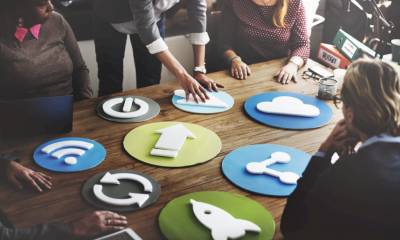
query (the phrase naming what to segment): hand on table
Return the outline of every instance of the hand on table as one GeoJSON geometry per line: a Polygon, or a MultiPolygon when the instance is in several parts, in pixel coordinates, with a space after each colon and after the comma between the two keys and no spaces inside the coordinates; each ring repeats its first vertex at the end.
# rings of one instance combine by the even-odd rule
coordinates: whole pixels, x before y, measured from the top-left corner
{"type": "Polygon", "coordinates": [[[348,155],[352,153],[354,150],[355,145],[358,143],[359,139],[355,136],[349,133],[349,132],[346,126],[345,120],[342,120],[338,122],[333,130],[326,140],[322,143],[319,150],[325,152],[335,152],[339,154],[340,156],[344,155],[348,155]]]}
{"type": "Polygon", "coordinates": [[[45,174],[40,172],[36,172],[30,169],[25,167],[17,162],[11,161],[7,167],[6,176],[7,180],[21,190],[23,187],[23,182],[28,183],[32,187],[38,191],[42,192],[44,188],[48,190],[52,188],[51,177],[45,174]]]}
{"type": "Polygon", "coordinates": [[[90,237],[106,232],[120,230],[124,229],[128,223],[126,217],[113,212],[107,211],[96,211],[76,221],[70,223],[70,229],[72,234],[77,237],[83,238],[90,237]]]}
{"type": "Polygon", "coordinates": [[[231,76],[237,79],[242,80],[246,79],[247,77],[251,75],[251,71],[250,67],[239,58],[236,58],[231,61],[231,76]]]}
{"type": "Polygon", "coordinates": [[[277,82],[281,83],[282,84],[287,84],[291,81],[297,83],[297,73],[299,69],[298,65],[292,62],[289,62],[281,69],[275,74],[276,79],[277,77],[277,82]]]}
{"type": "Polygon", "coordinates": [[[186,100],[190,99],[189,98],[189,95],[192,95],[195,101],[198,102],[199,100],[197,99],[199,99],[203,102],[205,102],[209,98],[205,89],[191,76],[186,72],[182,73],[184,74],[177,75],[177,78],[186,94],[186,100]]]}
{"type": "Polygon", "coordinates": [[[224,88],[224,86],[207,77],[207,75],[203,73],[194,73],[194,77],[201,85],[207,89],[207,90],[212,91],[218,92],[218,88],[224,88]]]}

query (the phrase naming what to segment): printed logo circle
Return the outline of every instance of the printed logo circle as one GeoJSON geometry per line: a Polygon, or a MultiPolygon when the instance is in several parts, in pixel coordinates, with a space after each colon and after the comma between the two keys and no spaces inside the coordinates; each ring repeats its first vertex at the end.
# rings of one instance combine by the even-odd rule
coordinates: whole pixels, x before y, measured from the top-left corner
{"type": "Polygon", "coordinates": [[[123,145],[128,154],[140,161],[153,165],[165,167],[184,167],[203,163],[212,159],[220,152],[222,145],[221,141],[217,134],[199,125],[176,122],[159,122],[141,126],[134,129],[126,135],[123,145]]]}
{"type": "Polygon", "coordinates": [[[105,160],[106,154],[105,148],[97,142],[89,139],[68,137],[70,138],[62,138],[50,141],[39,146],[34,152],[33,157],[36,164],[46,169],[57,172],[77,172],[87,170],[95,167],[105,160]]]}
{"type": "Polygon", "coordinates": [[[254,193],[263,195],[283,197],[289,196],[293,192],[296,187],[296,183],[298,179],[302,174],[311,159],[311,155],[296,149],[284,146],[271,144],[259,144],[257,145],[249,145],[238,148],[226,155],[222,163],[222,171],[225,177],[231,181],[235,185],[241,188],[254,193]]]}
{"type": "Polygon", "coordinates": [[[184,240],[189,239],[198,240],[221,239],[241,239],[245,240],[256,239],[264,240],[273,238],[275,230],[275,224],[272,215],[261,205],[257,202],[241,195],[225,192],[213,192],[196,192],[181,196],[169,202],[162,210],[159,216],[159,226],[166,239],[175,240],[184,240]]]}
{"type": "Polygon", "coordinates": [[[184,90],[175,90],[174,94],[172,98],[172,102],[175,107],[183,111],[191,113],[207,114],[211,114],[223,112],[227,111],[232,108],[234,104],[234,100],[231,95],[226,92],[222,91],[214,92],[207,92],[210,98],[206,103],[196,103],[192,97],[190,97],[189,101],[186,101],[185,94],[184,90]]]}
{"type": "Polygon", "coordinates": [[[110,121],[123,123],[136,122],[141,122],[146,121],[155,117],[159,114],[160,110],[159,104],[153,100],[149,98],[138,96],[118,96],[120,97],[115,97],[104,100],[98,104],[96,111],[98,115],[102,118],[110,121]]]}
{"type": "Polygon", "coordinates": [[[105,209],[118,212],[135,211],[146,207],[152,204],[158,200],[161,190],[159,183],[157,182],[151,177],[145,174],[130,170],[123,169],[121,170],[115,170],[99,173],[87,180],[82,187],[81,194],[86,201],[92,205],[100,209],[105,209]]]}
{"type": "Polygon", "coordinates": [[[245,111],[248,115],[248,116],[256,121],[269,126],[278,128],[298,130],[318,128],[328,124],[333,114],[331,108],[324,102],[316,98],[296,93],[288,92],[267,92],[251,97],[245,102],[244,107],[245,111]],[[275,109],[275,114],[268,113],[261,111],[267,104],[271,106],[272,113],[275,109]],[[281,111],[280,115],[276,110],[280,109],[287,110],[289,111],[281,111]],[[287,100],[283,103],[275,100],[287,100]],[[300,108],[302,111],[298,112],[300,108]],[[286,108],[287,105],[290,109],[286,108]],[[311,108],[311,110],[306,110],[311,108]]]}

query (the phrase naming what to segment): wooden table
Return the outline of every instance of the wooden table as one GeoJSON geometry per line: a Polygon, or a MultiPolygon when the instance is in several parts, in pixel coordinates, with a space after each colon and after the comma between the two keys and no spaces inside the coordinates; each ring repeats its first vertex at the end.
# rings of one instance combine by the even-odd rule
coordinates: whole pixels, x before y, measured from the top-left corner
{"type": "MultiPolygon", "coordinates": [[[[124,93],[144,96],[152,98],[160,104],[162,109],[159,116],[150,121],[142,123],[120,124],[106,121],[98,117],[95,112],[95,108],[100,99],[94,99],[77,103],[74,112],[74,127],[72,132],[63,136],[83,137],[93,139],[103,144],[107,150],[107,158],[101,165],[94,169],[80,173],[66,174],[49,173],[53,178],[54,188],[50,191],[42,194],[26,191],[17,191],[9,185],[0,184],[0,206],[13,222],[19,227],[30,226],[37,223],[62,220],[70,220],[82,214],[91,212],[95,209],[85,202],[80,195],[81,186],[89,178],[99,172],[123,168],[131,169],[151,175],[162,185],[162,193],[157,203],[140,211],[126,214],[129,220],[129,226],[139,233],[144,239],[161,239],[161,234],[158,228],[158,213],[169,201],[181,195],[192,192],[209,190],[234,192],[245,195],[263,204],[273,215],[277,226],[276,230],[275,239],[281,238],[279,227],[281,215],[286,202],[285,198],[275,198],[256,195],[240,190],[223,177],[220,168],[221,162],[226,154],[243,145],[269,143],[286,145],[302,150],[311,154],[315,152],[321,143],[332,129],[334,125],[341,117],[341,112],[328,102],[334,112],[334,116],[329,125],[318,129],[303,131],[294,131],[282,130],[268,127],[255,122],[246,116],[243,109],[243,104],[247,98],[262,92],[280,90],[297,92],[313,96],[317,94],[318,84],[312,80],[302,80],[297,84],[281,85],[273,80],[273,76],[283,63],[283,59],[252,65],[252,76],[244,81],[232,79],[226,72],[219,72],[208,75],[212,78],[225,85],[225,91],[229,92],[235,99],[235,104],[232,110],[223,113],[211,115],[198,115],[185,113],[173,107],[171,103],[171,95],[174,89],[178,88],[177,84],[162,85],[128,91],[124,93]],[[133,159],[125,152],[122,146],[122,140],[129,131],[138,126],[157,121],[178,121],[198,124],[208,128],[217,133],[221,139],[223,144],[222,150],[215,159],[199,166],[176,169],[160,168],[144,164],[133,159]]],[[[38,170],[38,167],[31,162],[33,149],[48,138],[36,140],[12,149],[18,150],[24,164],[38,170]]],[[[309,64],[317,64],[309,60],[309,64]]]]}

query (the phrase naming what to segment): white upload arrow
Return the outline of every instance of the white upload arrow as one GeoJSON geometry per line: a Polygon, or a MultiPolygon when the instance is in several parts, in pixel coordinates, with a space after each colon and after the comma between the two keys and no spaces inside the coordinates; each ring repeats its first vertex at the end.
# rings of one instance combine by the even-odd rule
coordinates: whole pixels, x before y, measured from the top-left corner
{"type": "MultiPolygon", "coordinates": [[[[108,204],[120,206],[129,206],[137,203],[140,208],[149,198],[148,194],[133,193],[129,193],[130,198],[122,199],[112,198],[104,194],[102,190],[103,186],[99,184],[95,184],[93,188],[94,195],[100,200],[108,204]]],[[[151,182],[146,178],[142,176],[136,174],[130,173],[121,173],[111,174],[108,172],[101,178],[100,182],[104,184],[115,184],[120,185],[119,179],[124,179],[131,180],[139,182],[143,185],[146,192],[153,192],[153,186],[151,182]]]]}
{"type": "Polygon", "coordinates": [[[162,129],[155,131],[161,135],[151,152],[151,155],[167,157],[176,157],[180,149],[181,149],[187,138],[195,139],[197,137],[193,133],[182,124],[178,124],[162,129]]]}

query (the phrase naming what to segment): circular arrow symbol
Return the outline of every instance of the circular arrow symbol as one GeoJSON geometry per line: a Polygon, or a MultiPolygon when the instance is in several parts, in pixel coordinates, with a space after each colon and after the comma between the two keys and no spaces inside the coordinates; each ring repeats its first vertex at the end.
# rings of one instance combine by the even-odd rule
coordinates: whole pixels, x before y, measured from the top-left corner
{"type": "MultiPolygon", "coordinates": [[[[128,193],[130,198],[121,199],[109,197],[103,193],[103,186],[100,184],[95,184],[93,187],[93,192],[96,197],[101,201],[108,204],[119,206],[129,206],[137,203],[139,207],[142,207],[150,197],[149,194],[133,193],[128,193]]],[[[151,182],[146,178],[142,176],[132,173],[120,173],[112,174],[108,172],[101,178],[100,183],[107,184],[112,184],[119,185],[121,179],[132,180],[141,183],[144,187],[145,192],[153,192],[153,186],[151,182]]]]}

